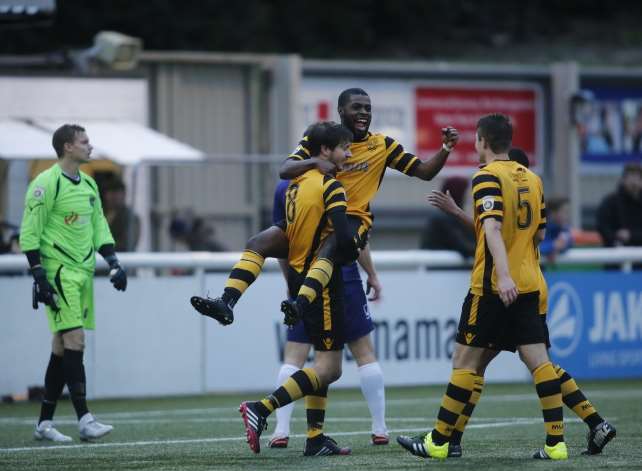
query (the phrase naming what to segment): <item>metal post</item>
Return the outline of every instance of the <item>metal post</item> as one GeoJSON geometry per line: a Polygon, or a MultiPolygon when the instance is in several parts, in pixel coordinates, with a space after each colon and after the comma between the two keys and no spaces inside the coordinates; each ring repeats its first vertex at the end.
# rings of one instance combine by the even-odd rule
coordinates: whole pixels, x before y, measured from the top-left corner
{"type": "Polygon", "coordinates": [[[571,120],[570,99],[579,89],[579,73],[577,64],[573,62],[554,63],[551,68],[552,86],[553,137],[552,180],[554,194],[567,196],[570,201],[571,223],[574,227],[581,227],[581,197],[579,183],[579,145],[577,133],[572,124],[571,120]]]}

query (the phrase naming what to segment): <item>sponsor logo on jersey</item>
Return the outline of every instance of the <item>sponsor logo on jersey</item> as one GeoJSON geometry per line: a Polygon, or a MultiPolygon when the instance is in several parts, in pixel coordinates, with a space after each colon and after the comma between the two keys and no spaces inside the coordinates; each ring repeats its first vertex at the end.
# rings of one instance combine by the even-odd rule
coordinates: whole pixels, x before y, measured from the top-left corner
{"type": "Polygon", "coordinates": [[[66,225],[70,225],[73,224],[78,221],[79,217],[79,216],[77,213],[73,212],[72,213],[64,217],[64,221],[66,225]]]}
{"type": "Polygon", "coordinates": [[[482,199],[482,207],[483,211],[489,211],[493,209],[495,200],[492,196],[487,196],[483,198],[482,199]]]}
{"type": "Polygon", "coordinates": [[[348,164],[344,164],[344,166],[342,172],[356,172],[358,171],[367,172],[369,167],[368,162],[359,162],[361,163],[348,164]]]}
{"type": "Polygon", "coordinates": [[[96,199],[96,197],[92,195],[92,196],[89,197],[89,201],[91,206],[93,207],[95,203],[96,199]]]}

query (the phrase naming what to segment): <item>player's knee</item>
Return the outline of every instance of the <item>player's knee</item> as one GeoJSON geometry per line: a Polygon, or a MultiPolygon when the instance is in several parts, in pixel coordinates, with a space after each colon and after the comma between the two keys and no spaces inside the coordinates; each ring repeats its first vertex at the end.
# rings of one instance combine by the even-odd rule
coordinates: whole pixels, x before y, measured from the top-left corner
{"type": "Polygon", "coordinates": [[[377,361],[373,346],[370,340],[369,336],[363,337],[355,341],[348,344],[351,353],[355,360],[356,364],[360,367],[377,361]]]}
{"type": "Polygon", "coordinates": [[[333,383],[338,380],[341,376],[342,372],[340,366],[339,368],[333,369],[328,370],[324,376],[325,376],[325,380],[323,382],[324,384],[329,385],[333,383]]]}
{"type": "Polygon", "coordinates": [[[322,384],[325,385],[329,385],[336,381],[341,377],[342,371],[341,365],[333,365],[323,364],[317,366],[317,373],[322,384]]]}
{"type": "Polygon", "coordinates": [[[78,328],[62,333],[62,340],[64,349],[78,351],[84,351],[85,345],[85,336],[83,328],[78,328]]]}
{"type": "Polygon", "coordinates": [[[251,237],[248,241],[246,245],[246,250],[251,250],[258,253],[262,253],[262,251],[265,246],[265,244],[263,240],[262,234],[261,233],[251,237]]]}

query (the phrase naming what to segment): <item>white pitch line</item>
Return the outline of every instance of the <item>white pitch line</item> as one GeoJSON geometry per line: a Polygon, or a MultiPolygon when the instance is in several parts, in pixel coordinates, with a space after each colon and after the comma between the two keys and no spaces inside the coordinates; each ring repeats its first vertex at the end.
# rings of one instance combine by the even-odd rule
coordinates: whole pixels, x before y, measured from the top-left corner
{"type": "MultiPolygon", "coordinates": [[[[157,440],[128,442],[100,443],[92,443],[72,445],[58,445],[31,447],[0,448],[0,453],[11,453],[33,451],[46,451],[48,452],[62,450],[96,448],[137,447],[150,446],[184,444],[213,443],[218,442],[241,441],[245,440],[246,436],[239,436],[235,437],[204,438],[196,439],[157,440]]],[[[541,424],[542,418],[525,418],[514,422],[514,420],[489,424],[470,424],[467,428],[493,428],[509,426],[541,424]]],[[[390,434],[399,433],[422,432],[426,432],[426,427],[414,428],[390,429],[390,434]]],[[[333,432],[332,436],[344,436],[371,435],[371,430],[365,431],[341,432],[333,432]]],[[[294,434],[290,438],[305,438],[306,434],[294,434]]]]}
{"type": "MultiPolygon", "coordinates": [[[[112,424],[127,425],[143,424],[166,423],[240,423],[240,417],[212,417],[208,418],[184,418],[180,419],[172,418],[154,418],[105,420],[112,424]]],[[[325,423],[369,423],[373,420],[369,417],[326,417],[325,423]]],[[[386,417],[386,422],[415,422],[424,423],[434,419],[431,417],[386,417]]],[[[518,417],[494,417],[492,418],[474,418],[474,422],[494,422],[528,420],[532,419],[529,417],[524,418],[518,417]]],[[[22,425],[32,427],[34,426],[34,420],[22,418],[7,423],[11,425],[22,425]]],[[[55,420],[55,425],[77,425],[77,420],[73,419],[55,420]]],[[[303,423],[308,421],[305,417],[292,417],[290,421],[303,423]]]]}
{"type": "MultiPolygon", "coordinates": [[[[121,418],[139,418],[159,416],[160,417],[209,414],[223,412],[236,412],[236,405],[227,407],[194,408],[163,410],[150,410],[127,412],[100,413],[101,417],[113,420],[121,418]]],[[[629,389],[627,390],[594,390],[584,391],[589,398],[601,397],[612,399],[626,399],[642,397],[642,389],[629,389]]],[[[532,393],[524,394],[495,395],[491,394],[482,395],[479,403],[494,402],[501,402],[531,400],[537,401],[537,397],[534,391],[532,393]]],[[[425,398],[389,399],[385,402],[387,406],[422,404],[440,404],[441,397],[425,398]]],[[[331,408],[353,407],[358,405],[365,407],[366,403],[362,400],[332,401],[330,397],[331,408]]],[[[12,423],[25,417],[0,417],[0,424],[12,423]]],[[[73,421],[75,416],[59,416],[59,419],[73,421]]]]}

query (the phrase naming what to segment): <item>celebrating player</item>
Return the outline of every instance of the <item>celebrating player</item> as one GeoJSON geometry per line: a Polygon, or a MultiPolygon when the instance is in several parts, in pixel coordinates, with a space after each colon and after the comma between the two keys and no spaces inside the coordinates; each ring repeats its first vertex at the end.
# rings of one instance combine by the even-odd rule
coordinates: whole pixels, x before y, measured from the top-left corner
{"type": "MultiPolygon", "coordinates": [[[[385,394],[383,373],[375,355],[374,348],[369,334],[375,329],[369,312],[367,300],[376,301],[380,298],[381,287],[370,254],[369,245],[360,252],[358,261],[368,276],[366,283],[369,291],[374,293],[367,299],[356,262],[342,266],[342,273],[345,301],[345,313],[343,329],[346,343],[358,367],[361,389],[372,417],[371,443],[375,445],[385,445],[389,443],[388,431],[385,421],[385,394]]],[[[304,365],[312,346],[302,321],[287,330],[287,341],[284,348],[283,363],[278,373],[277,384],[281,384],[290,375],[304,365]]],[[[269,445],[272,448],[286,448],[289,442],[290,422],[294,403],[276,410],[277,423],[269,445]]],[[[274,224],[286,218],[286,193],[290,181],[284,180],[277,185],[274,198],[273,219],[274,224]]],[[[287,260],[278,259],[287,280],[287,260]]]]}
{"type": "MultiPolygon", "coordinates": [[[[313,169],[291,181],[286,192],[286,218],[278,223],[286,235],[289,243],[288,258],[288,285],[290,293],[314,291],[315,297],[301,313],[305,331],[315,347],[315,359],[313,367],[296,370],[276,391],[259,401],[242,403],[240,408],[250,448],[256,453],[260,452],[260,436],[267,424],[266,418],[276,409],[285,406],[302,397],[306,397],[308,428],[304,454],[308,456],[350,454],[350,449],[338,447],[335,441],[323,434],[323,426],[328,385],[337,380],[341,375],[341,366],[344,337],[343,327],[344,305],[341,270],[335,270],[319,256],[319,247],[333,231],[338,247],[338,255],[350,259],[357,257],[349,251],[356,251],[356,245],[349,230],[345,212],[347,206],[345,192],[341,184],[334,178],[313,169]]],[[[331,162],[340,169],[349,153],[352,135],[346,127],[335,123],[320,123],[312,126],[309,136],[312,155],[331,162]]],[[[295,316],[289,318],[286,312],[286,323],[293,324],[299,319],[295,316]]]]}
{"type": "MultiPolygon", "coordinates": [[[[575,413],[587,426],[589,430],[587,437],[587,449],[582,453],[592,455],[601,453],[606,444],[616,436],[616,429],[608,422],[603,419],[578,386],[573,377],[559,365],[555,365],[555,371],[561,382],[562,399],[565,405],[575,413]]],[[[459,417],[449,443],[449,457],[458,457],[462,455],[461,442],[465,427],[472,414],[482,392],[484,383],[484,376],[486,368],[493,358],[499,354],[499,350],[487,349],[482,365],[475,378],[475,388],[468,403],[459,417]]],[[[474,233],[475,227],[473,219],[457,206],[454,200],[450,195],[434,190],[427,198],[430,203],[446,212],[455,216],[474,233]]],[[[550,345],[546,320],[548,302],[548,289],[546,281],[538,263],[539,292],[540,290],[539,308],[540,318],[544,324],[547,349],[550,345]]],[[[522,149],[512,147],[508,154],[510,159],[528,168],[530,164],[528,157],[522,149]]],[[[515,351],[516,346],[505,346],[507,350],[515,351]]]]}
{"type": "Polygon", "coordinates": [[[456,339],[457,344],[453,359],[453,371],[433,430],[422,437],[398,437],[398,442],[413,454],[426,457],[444,458],[448,456],[450,441],[458,420],[472,399],[487,350],[499,350],[514,345],[532,374],[540,400],[546,431],[546,444],[533,457],[560,460],[568,458],[564,435],[561,382],[548,357],[546,346],[546,331],[539,315],[539,266],[533,243],[543,240],[545,228],[544,196],[541,181],[534,173],[517,163],[509,160],[508,154],[512,138],[512,126],[507,116],[492,113],[478,120],[475,146],[483,166],[473,177],[474,218],[477,243],[470,290],[464,302],[456,339]]]}
{"type": "MultiPolygon", "coordinates": [[[[360,248],[364,247],[372,224],[372,216],[369,204],[376,194],[388,167],[393,168],[407,175],[430,181],[440,171],[459,138],[458,131],[450,127],[442,130],[442,148],[430,159],[423,162],[412,154],[405,151],[402,145],[392,138],[379,133],[369,133],[372,116],[371,100],[367,93],[358,87],[342,91],[338,100],[338,111],[342,124],[353,132],[354,137],[349,164],[337,173],[337,179],[344,185],[348,198],[347,214],[351,232],[355,235],[360,248]]],[[[245,291],[259,275],[266,257],[286,258],[288,242],[284,232],[276,226],[272,226],[249,240],[239,262],[234,266],[221,296],[216,299],[193,297],[192,304],[198,312],[215,319],[225,326],[233,321],[233,308],[245,291]]],[[[332,173],[337,170],[332,163],[315,157],[311,151],[308,137],[304,137],[299,145],[282,166],[280,176],[284,179],[293,179],[312,169],[318,170],[322,173],[332,173]]],[[[336,244],[334,237],[327,239],[320,252],[320,258],[333,261],[336,244]]],[[[300,298],[299,302],[306,304],[309,300],[300,298]]]]}

